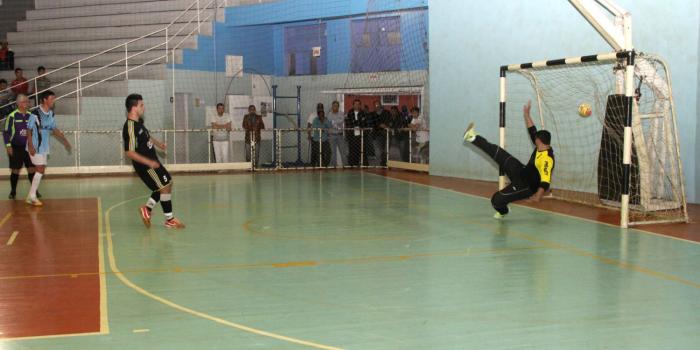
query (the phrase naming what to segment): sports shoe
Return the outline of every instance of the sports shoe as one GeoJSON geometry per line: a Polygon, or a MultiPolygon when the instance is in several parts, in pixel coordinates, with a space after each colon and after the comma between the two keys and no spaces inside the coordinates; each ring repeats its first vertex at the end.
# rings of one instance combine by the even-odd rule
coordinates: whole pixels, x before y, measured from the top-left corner
{"type": "Polygon", "coordinates": [[[185,228],[185,225],[176,218],[171,218],[173,219],[166,220],[165,223],[165,227],[168,228],[180,229],[185,228]]]}
{"type": "Polygon", "coordinates": [[[39,207],[43,206],[43,203],[37,199],[35,198],[33,199],[29,197],[27,197],[25,201],[28,204],[35,207],[39,207]]]}
{"type": "Polygon", "coordinates": [[[14,200],[16,198],[16,194],[15,192],[11,192],[8,196],[9,201],[10,200],[14,200]]]}
{"type": "Polygon", "coordinates": [[[473,142],[478,134],[475,130],[474,128],[474,124],[473,122],[468,125],[467,129],[466,129],[463,137],[465,141],[469,142],[473,142]]]}
{"type": "Polygon", "coordinates": [[[150,228],[151,224],[151,213],[146,206],[142,206],[139,211],[143,222],[146,227],[149,228],[150,228]]]}
{"type": "Polygon", "coordinates": [[[496,212],[493,217],[494,217],[494,218],[499,220],[504,218],[507,214],[502,214],[498,212],[496,212]]]}

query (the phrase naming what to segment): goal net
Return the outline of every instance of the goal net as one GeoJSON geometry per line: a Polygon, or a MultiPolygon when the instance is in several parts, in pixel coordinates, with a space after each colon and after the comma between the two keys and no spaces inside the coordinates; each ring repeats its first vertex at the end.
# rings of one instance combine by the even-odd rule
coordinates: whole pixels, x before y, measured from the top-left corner
{"type": "MultiPolygon", "coordinates": [[[[551,131],[556,164],[553,174],[551,195],[555,198],[596,206],[619,208],[626,189],[625,168],[623,164],[625,124],[628,109],[625,96],[625,60],[618,59],[616,54],[567,59],[503,67],[507,72],[505,91],[507,123],[505,129],[505,143],[508,150],[520,159],[527,160],[533,148],[521,118],[523,105],[532,100],[532,117],[538,127],[551,131]],[[579,113],[579,107],[583,104],[590,106],[591,114],[579,113]]],[[[629,225],[665,222],[687,221],[686,203],[670,76],[666,64],[660,59],[651,55],[637,54],[634,69],[634,81],[635,97],[632,104],[631,141],[631,159],[629,163],[629,225]]]]}

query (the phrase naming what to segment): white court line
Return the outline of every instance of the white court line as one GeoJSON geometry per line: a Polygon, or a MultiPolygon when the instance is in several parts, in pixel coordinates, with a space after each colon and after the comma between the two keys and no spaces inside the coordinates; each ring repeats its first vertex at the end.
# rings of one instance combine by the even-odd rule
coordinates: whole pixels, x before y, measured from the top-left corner
{"type": "Polygon", "coordinates": [[[7,246],[13,245],[14,242],[19,233],[19,231],[14,231],[9,239],[6,244],[7,246]]]}

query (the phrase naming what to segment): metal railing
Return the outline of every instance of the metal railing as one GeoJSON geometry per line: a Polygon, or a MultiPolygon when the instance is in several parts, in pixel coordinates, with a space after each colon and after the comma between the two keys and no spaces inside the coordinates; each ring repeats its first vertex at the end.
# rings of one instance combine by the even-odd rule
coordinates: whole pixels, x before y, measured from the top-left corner
{"type": "MultiPolygon", "coordinates": [[[[406,142],[412,155],[407,159],[400,160],[397,151],[400,147],[396,143],[396,134],[392,135],[391,131],[364,129],[359,130],[359,136],[355,136],[354,129],[341,130],[333,129],[277,129],[261,130],[259,140],[254,132],[241,129],[234,129],[228,132],[227,146],[229,158],[227,163],[233,164],[250,163],[249,167],[239,167],[235,169],[254,169],[260,171],[269,171],[291,169],[348,168],[385,168],[392,158],[409,163],[419,163],[421,158],[417,157],[419,146],[415,141],[416,133],[428,130],[398,129],[393,132],[402,132],[401,141],[406,142]],[[301,134],[301,143],[296,142],[301,134]],[[333,158],[332,151],[339,159],[333,158]],[[306,137],[311,132],[312,138],[306,137]],[[339,162],[332,163],[332,158],[339,162]]],[[[69,153],[57,144],[53,145],[51,155],[51,167],[64,168],[64,173],[94,174],[111,173],[118,169],[128,172],[131,161],[125,156],[122,130],[72,130],[64,132],[73,146],[69,153]]],[[[220,169],[207,166],[215,164],[214,129],[166,129],[150,131],[151,136],[165,143],[167,149],[158,153],[163,164],[187,166],[203,171],[220,169]],[[177,145],[173,142],[176,138],[180,140],[177,145]]]]}
{"type": "MultiPolygon", "coordinates": [[[[206,0],[193,0],[193,2],[168,24],[163,28],[149,33],[84,58],[28,80],[22,83],[14,85],[0,91],[2,93],[9,91],[18,86],[27,84],[33,88],[33,93],[29,94],[29,98],[35,98],[41,93],[48,90],[56,90],[65,86],[69,88],[68,92],[57,93],[57,100],[74,95],[76,96],[78,122],[80,118],[80,99],[83,91],[122,76],[129,80],[129,73],[148,65],[162,60],[166,63],[175,64],[176,51],[182,46],[184,42],[196,33],[200,34],[202,24],[207,23],[216,15],[221,8],[227,6],[228,0],[211,0],[202,6],[206,0]],[[77,69],[77,73],[74,77],[66,79],[61,82],[39,91],[40,80],[49,79],[49,76],[68,71],[70,69],[77,69]],[[129,53],[129,46],[139,41],[160,36],[164,39],[161,42],[134,53],[129,53]],[[96,81],[85,83],[85,77],[116,66],[123,66],[123,70],[96,81]],[[116,53],[123,53],[123,57],[117,59],[93,69],[87,62],[99,58],[116,53]],[[130,66],[129,61],[133,63],[135,58],[157,50],[163,50],[163,53],[139,64],[130,66]],[[184,22],[179,22],[186,14],[191,14],[191,18],[184,22]],[[194,28],[187,32],[183,32],[194,23],[194,28]],[[180,25],[179,29],[174,28],[176,24],[180,25]]],[[[0,110],[13,105],[14,101],[0,106],[0,110]]]]}

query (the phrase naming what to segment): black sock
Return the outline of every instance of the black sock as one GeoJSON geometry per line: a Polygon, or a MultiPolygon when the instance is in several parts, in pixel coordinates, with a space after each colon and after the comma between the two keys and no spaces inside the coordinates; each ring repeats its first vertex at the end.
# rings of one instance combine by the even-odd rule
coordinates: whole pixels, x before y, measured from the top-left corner
{"type": "Polygon", "coordinates": [[[171,200],[166,200],[168,201],[161,201],[161,205],[163,209],[164,214],[166,219],[169,220],[173,218],[172,209],[172,204],[171,200]]]}
{"type": "Polygon", "coordinates": [[[11,181],[11,193],[14,194],[16,193],[16,190],[19,177],[19,174],[11,173],[10,179],[11,181]]]}

